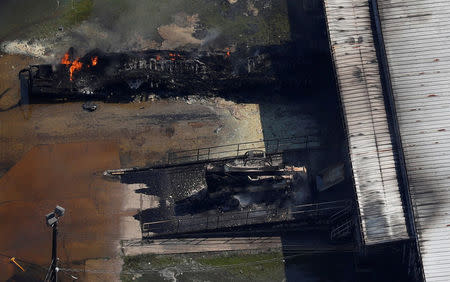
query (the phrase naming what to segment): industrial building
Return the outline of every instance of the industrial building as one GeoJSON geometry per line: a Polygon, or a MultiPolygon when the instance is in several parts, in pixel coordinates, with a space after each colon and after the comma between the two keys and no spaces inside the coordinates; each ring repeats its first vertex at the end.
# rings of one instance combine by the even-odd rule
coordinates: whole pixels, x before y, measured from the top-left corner
{"type": "Polygon", "coordinates": [[[434,1],[391,1],[325,0],[325,5],[330,42],[345,120],[359,213],[361,234],[365,245],[374,245],[401,240],[412,240],[417,248],[417,263],[413,262],[411,267],[416,271],[415,279],[429,281],[446,281],[449,276],[449,192],[448,188],[450,171],[448,167],[448,119],[450,100],[448,93],[448,47],[448,36],[446,16],[450,8],[448,2],[434,1]]]}
{"type": "MultiPolygon", "coordinates": [[[[286,18],[290,39],[276,44],[233,45],[233,51],[228,47],[209,47],[187,50],[167,49],[123,50],[112,52],[94,49],[78,58],[72,46],[58,64],[30,65],[19,72],[20,102],[17,107],[65,103],[78,109],[75,118],[86,122],[85,130],[94,134],[80,141],[116,139],[113,146],[96,145],[114,153],[114,157],[97,166],[82,168],[84,164],[100,162],[106,154],[88,150],[88,145],[67,145],[68,157],[53,158],[53,149],[41,148],[30,155],[43,160],[41,168],[68,182],[79,183],[45,163],[70,163],[79,168],[83,197],[99,219],[89,221],[93,227],[103,222],[115,240],[104,240],[104,230],[88,231],[83,236],[77,224],[67,225],[74,234],[64,238],[64,244],[85,236],[110,244],[104,249],[117,258],[147,254],[178,254],[229,251],[280,249],[284,258],[291,254],[319,257],[312,260],[317,265],[336,263],[338,270],[328,269],[336,281],[447,281],[450,274],[450,155],[449,149],[450,79],[450,38],[447,26],[450,4],[442,0],[286,0],[286,18]],[[160,98],[164,103],[202,104],[203,112],[195,113],[200,108],[174,107],[170,116],[156,105],[150,111],[144,108],[160,98]],[[238,115],[234,106],[252,103],[255,107],[252,115],[238,115]],[[256,114],[260,120],[244,129],[256,134],[235,133],[256,114]],[[230,107],[211,113],[211,104],[229,103],[230,107]],[[224,125],[221,114],[233,117],[233,125],[224,125]],[[125,105],[122,116],[115,113],[120,110],[110,105],[125,105]],[[103,116],[92,117],[109,106],[109,112],[103,116]],[[86,159],[73,156],[83,151],[86,159]],[[219,136],[224,126],[228,135],[219,136]],[[248,140],[249,136],[258,136],[259,140],[248,140]],[[160,135],[165,138],[153,139],[151,135],[160,135]],[[103,132],[96,127],[103,122],[103,132]],[[180,137],[190,130],[185,140],[180,137]]],[[[41,142],[58,142],[36,124],[34,137],[41,142]]],[[[63,143],[75,142],[81,132],[66,133],[62,128],[63,143]]],[[[1,178],[12,187],[23,187],[20,177],[1,178]]],[[[70,204],[71,191],[79,191],[75,184],[70,191],[59,194],[70,204]]],[[[239,5],[250,11],[252,0],[239,5]]],[[[19,165],[10,171],[19,175],[23,168],[19,165]]],[[[322,280],[318,270],[310,280],[322,280]]],[[[87,242],[82,246],[89,251],[95,245],[87,242]]],[[[232,5],[238,1],[223,1],[224,7],[232,5]]],[[[237,12],[230,8],[228,16],[233,18],[237,12]]],[[[45,174],[36,174],[36,179],[45,179],[45,174]]],[[[259,9],[270,9],[269,1],[259,9]]],[[[47,186],[47,180],[35,181],[47,186]]],[[[76,219],[85,222],[82,213],[76,219]]],[[[68,264],[82,260],[72,258],[68,264]]],[[[75,202],[74,209],[82,207],[75,202]]]]}
{"type": "MultiPolygon", "coordinates": [[[[370,258],[371,253],[389,246],[396,246],[404,249],[403,259],[407,269],[409,279],[428,281],[446,281],[448,276],[449,254],[448,214],[449,198],[448,185],[450,172],[448,168],[448,129],[449,99],[446,91],[449,85],[446,77],[448,70],[447,52],[445,48],[448,38],[442,35],[450,5],[434,0],[416,2],[363,0],[324,0],[324,15],[318,5],[310,4],[313,16],[308,20],[316,21],[325,18],[347,143],[348,165],[354,189],[355,209],[355,221],[344,220],[330,229],[332,240],[341,230],[348,236],[352,227],[361,252],[370,258]]],[[[185,233],[279,222],[303,222],[294,213],[318,212],[321,206],[332,205],[328,202],[313,202],[303,206],[291,206],[287,209],[277,208],[276,216],[267,207],[262,210],[242,210],[238,212],[148,222],[142,223],[144,237],[154,232],[185,233]]],[[[205,148],[184,152],[176,152],[169,156],[169,162],[194,163],[217,162],[213,160],[240,159],[247,150],[237,144],[237,149],[219,151],[215,148],[205,148]]],[[[332,213],[325,213],[327,224],[332,225],[333,218],[343,214],[348,218],[351,207],[340,201],[338,206],[330,206],[332,213]]],[[[279,148],[271,153],[267,142],[263,146],[268,154],[305,150],[308,146],[307,142],[300,148],[279,148]]],[[[113,174],[141,173],[136,171],[109,171],[113,174]]],[[[318,223],[321,217],[314,217],[318,223]]]]}

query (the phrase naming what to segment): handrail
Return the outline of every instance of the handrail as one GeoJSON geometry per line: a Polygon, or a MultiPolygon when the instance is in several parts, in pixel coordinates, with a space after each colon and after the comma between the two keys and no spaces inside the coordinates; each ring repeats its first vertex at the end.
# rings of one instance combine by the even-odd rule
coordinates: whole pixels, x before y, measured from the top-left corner
{"type": "Polygon", "coordinates": [[[315,142],[319,142],[319,138],[315,136],[306,135],[304,136],[288,137],[284,138],[270,139],[266,139],[255,141],[216,146],[198,148],[194,149],[177,151],[168,153],[168,163],[170,164],[191,160],[193,161],[208,160],[227,157],[236,157],[243,156],[248,150],[263,150],[268,154],[279,153],[286,150],[293,149],[300,146],[306,149],[311,148],[311,143],[315,142]]]}
{"type": "Polygon", "coordinates": [[[248,211],[226,212],[228,213],[204,216],[188,216],[180,218],[176,218],[150,222],[144,222],[142,225],[142,233],[179,233],[200,230],[218,229],[224,227],[229,227],[263,223],[268,222],[292,221],[297,219],[293,216],[306,215],[311,215],[318,216],[333,210],[345,208],[352,203],[349,201],[341,200],[343,201],[337,201],[318,203],[299,205],[294,206],[287,209],[263,209],[248,211]],[[198,226],[198,229],[193,228],[198,226]]]}
{"type": "Polygon", "coordinates": [[[297,150],[301,148],[308,150],[312,148],[320,146],[320,140],[318,136],[308,135],[306,136],[300,136],[274,139],[270,139],[247,142],[224,145],[187,150],[168,152],[166,161],[146,167],[136,167],[117,169],[110,169],[103,172],[103,175],[108,176],[112,176],[121,175],[130,172],[142,171],[157,168],[197,163],[199,162],[224,160],[242,157],[250,150],[263,150],[267,154],[275,154],[290,150],[297,150]],[[275,146],[275,150],[271,149],[271,145],[275,146]],[[297,140],[295,142],[287,142],[287,141],[297,140]],[[224,148],[224,150],[214,150],[224,148]]]}

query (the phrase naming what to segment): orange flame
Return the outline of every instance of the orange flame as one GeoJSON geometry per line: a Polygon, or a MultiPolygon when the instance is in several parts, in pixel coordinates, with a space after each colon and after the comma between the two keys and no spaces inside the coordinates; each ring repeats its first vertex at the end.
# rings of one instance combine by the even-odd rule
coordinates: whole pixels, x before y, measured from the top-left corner
{"type": "Polygon", "coordinates": [[[169,53],[169,56],[171,61],[175,61],[176,57],[181,57],[180,54],[174,53],[169,53]]]}
{"type": "Polygon", "coordinates": [[[230,50],[230,48],[225,48],[226,52],[226,56],[229,57],[231,53],[230,50]]]}
{"type": "Polygon", "coordinates": [[[160,59],[160,55],[156,55],[156,60],[159,61],[160,59]]]}
{"type": "Polygon", "coordinates": [[[67,66],[71,64],[69,57],[69,55],[67,52],[61,60],[61,64],[63,64],[67,65],[67,66]]]}
{"type": "Polygon", "coordinates": [[[70,71],[70,79],[72,82],[73,78],[73,72],[76,70],[80,70],[83,64],[76,59],[76,60],[72,62],[72,66],[71,64],[69,71],[70,71]]]}
{"type": "MultiPolygon", "coordinates": [[[[69,67],[70,77],[70,81],[73,81],[73,73],[76,71],[81,69],[83,65],[83,63],[79,61],[79,58],[73,61],[70,60],[69,55],[67,52],[61,60],[61,64],[63,64],[69,67]]],[[[98,63],[98,56],[96,56],[91,58],[91,65],[87,64],[88,69],[92,64],[92,66],[96,66],[98,63]]]]}

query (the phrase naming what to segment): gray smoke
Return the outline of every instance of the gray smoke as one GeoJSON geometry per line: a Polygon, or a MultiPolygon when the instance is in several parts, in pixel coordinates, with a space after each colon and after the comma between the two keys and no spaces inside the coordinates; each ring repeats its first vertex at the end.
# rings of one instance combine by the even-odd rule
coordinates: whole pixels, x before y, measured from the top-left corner
{"type": "MultiPolygon", "coordinates": [[[[124,0],[120,1],[110,0],[95,0],[91,13],[88,19],[69,29],[57,28],[51,32],[52,35],[43,39],[35,38],[31,40],[26,38],[19,40],[6,41],[1,44],[0,48],[3,52],[29,55],[39,58],[48,63],[55,63],[59,61],[62,55],[71,47],[75,47],[75,56],[82,56],[87,52],[97,48],[106,52],[114,52],[153,49],[190,49],[225,48],[224,44],[220,42],[221,32],[217,27],[208,28],[201,24],[198,13],[205,13],[203,6],[215,7],[214,0],[201,2],[181,0],[124,0]]],[[[58,9],[55,4],[52,11],[58,9]]]]}
{"type": "MultiPolygon", "coordinates": [[[[107,0],[99,0],[95,2],[91,18],[86,22],[73,30],[69,35],[71,39],[68,43],[81,52],[84,52],[96,48],[106,51],[115,51],[138,50],[153,49],[161,47],[166,48],[176,48],[188,45],[201,45],[203,41],[193,36],[198,18],[193,11],[185,10],[186,3],[190,1],[174,0],[155,1],[133,0],[121,1],[119,5],[117,1],[107,0]],[[114,5],[110,4],[114,1],[114,5]]],[[[218,31],[212,29],[207,35],[206,40],[209,42],[218,36],[218,31]]]]}

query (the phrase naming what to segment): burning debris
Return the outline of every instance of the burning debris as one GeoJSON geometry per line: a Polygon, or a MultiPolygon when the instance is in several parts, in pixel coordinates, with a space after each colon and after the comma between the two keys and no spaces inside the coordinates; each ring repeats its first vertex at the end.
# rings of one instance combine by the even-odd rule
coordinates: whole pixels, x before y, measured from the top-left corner
{"type": "Polygon", "coordinates": [[[292,56],[286,54],[284,47],[271,48],[267,47],[252,52],[236,52],[232,54],[230,50],[212,52],[202,51],[195,52],[159,50],[151,50],[139,52],[115,53],[104,53],[98,50],[91,51],[82,57],[75,57],[73,47],[64,55],[58,65],[34,65],[20,72],[22,102],[30,101],[34,103],[45,102],[61,102],[75,100],[100,100],[110,102],[128,102],[140,99],[145,95],[156,94],[162,97],[194,95],[198,94],[207,96],[224,95],[235,92],[244,91],[266,91],[270,85],[273,90],[293,83],[298,86],[306,84],[307,80],[299,80],[295,70],[300,70],[303,63],[301,59],[292,60],[292,56]]]}
{"type": "MultiPolygon", "coordinates": [[[[66,66],[69,70],[70,77],[70,81],[73,81],[73,75],[75,71],[78,71],[82,69],[83,65],[83,63],[79,61],[80,59],[78,58],[74,60],[70,60],[73,55],[71,56],[68,51],[61,60],[61,64],[66,65],[66,66]]],[[[98,56],[93,56],[95,57],[91,57],[91,61],[90,64],[86,64],[87,69],[88,68],[92,66],[96,66],[98,62],[98,56]]]]}

